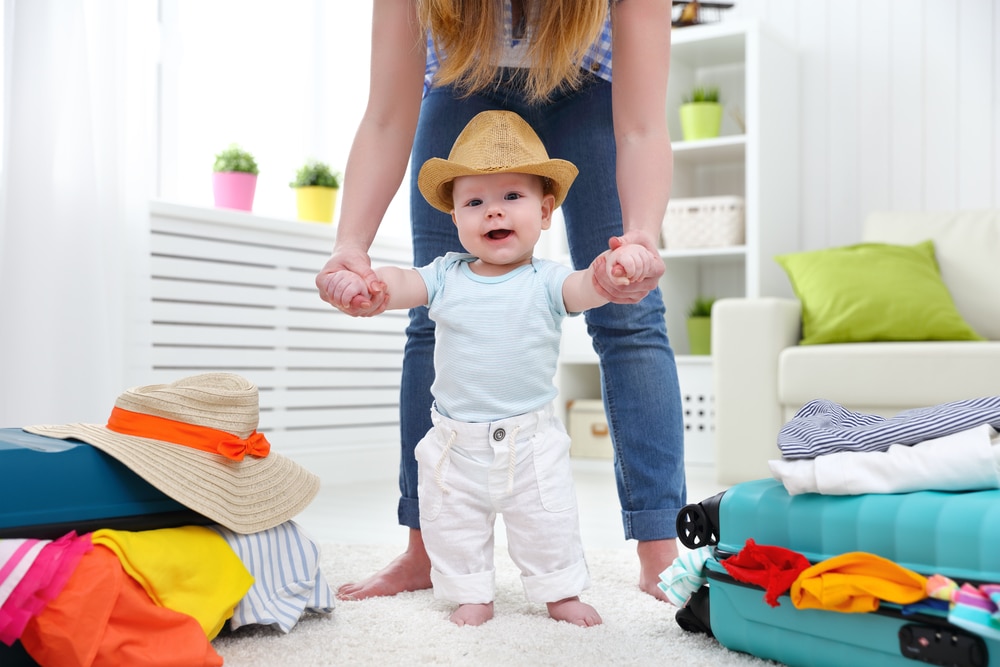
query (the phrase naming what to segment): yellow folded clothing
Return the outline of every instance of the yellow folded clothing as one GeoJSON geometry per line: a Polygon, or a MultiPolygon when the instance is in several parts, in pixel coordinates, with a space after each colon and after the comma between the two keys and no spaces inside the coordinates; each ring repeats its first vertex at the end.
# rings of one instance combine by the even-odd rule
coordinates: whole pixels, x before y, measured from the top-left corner
{"type": "Polygon", "coordinates": [[[117,555],[125,571],[139,583],[157,605],[191,616],[198,620],[209,639],[213,639],[232,615],[236,606],[255,581],[238,556],[220,535],[207,527],[190,525],[181,527],[134,532],[103,529],[92,533],[92,543],[105,545],[117,555]]]}
{"type": "Polygon", "coordinates": [[[911,604],[927,597],[926,588],[926,578],[889,560],[873,554],[862,552],[850,552],[821,562],[802,571],[791,587],[790,594],[793,605],[799,609],[812,608],[843,612],[869,612],[878,609],[880,600],[901,604],[911,604]]]}

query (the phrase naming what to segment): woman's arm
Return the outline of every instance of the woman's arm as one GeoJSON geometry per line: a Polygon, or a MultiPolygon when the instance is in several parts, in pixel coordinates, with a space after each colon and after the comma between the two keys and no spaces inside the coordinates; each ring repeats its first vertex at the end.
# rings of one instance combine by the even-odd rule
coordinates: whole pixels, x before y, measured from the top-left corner
{"type": "MultiPolygon", "coordinates": [[[[640,244],[655,252],[664,213],[669,198],[673,171],[673,158],[667,122],[666,95],[670,57],[671,3],[665,0],[621,0],[613,4],[613,71],[612,98],[617,154],[617,182],[624,222],[624,237],[628,242],[640,244]]],[[[629,297],[654,287],[659,275],[648,278],[654,285],[636,284],[623,288],[603,279],[605,272],[598,270],[596,274],[599,286],[614,301],[638,300],[629,297]]]]}
{"type": "MultiPolygon", "coordinates": [[[[339,302],[328,288],[331,275],[339,270],[349,270],[359,275],[370,285],[375,277],[367,254],[384,215],[404,176],[415,132],[421,100],[427,43],[417,20],[414,0],[375,0],[373,11],[370,84],[367,107],[355,135],[346,166],[339,221],[333,253],[315,279],[321,298],[349,314],[374,314],[384,308],[384,299],[377,296],[371,299],[357,298],[348,303],[339,302]]],[[[354,66],[348,62],[343,67],[354,66]]]]}

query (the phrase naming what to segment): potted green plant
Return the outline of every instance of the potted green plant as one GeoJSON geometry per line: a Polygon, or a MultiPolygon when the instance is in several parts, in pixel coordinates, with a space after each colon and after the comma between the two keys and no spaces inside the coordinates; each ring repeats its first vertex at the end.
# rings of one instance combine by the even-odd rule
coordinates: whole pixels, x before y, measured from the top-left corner
{"type": "Polygon", "coordinates": [[[328,223],[332,222],[337,193],[343,180],[341,172],[333,170],[328,164],[311,158],[297,171],[295,179],[288,184],[296,191],[297,212],[299,220],[305,220],[328,223]]]}
{"type": "Polygon", "coordinates": [[[693,88],[690,94],[684,96],[679,110],[682,132],[685,141],[690,141],[718,137],[720,131],[723,107],[720,101],[718,87],[710,86],[702,86],[693,88]]]}
{"type": "Polygon", "coordinates": [[[216,155],[213,167],[213,189],[216,207],[251,211],[259,169],[255,159],[251,153],[243,149],[237,144],[233,143],[216,155]]]}
{"type": "Polygon", "coordinates": [[[687,325],[690,353],[694,355],[711,355],[711,311],[715,301],[716,297],[709,297],[697,296],[687,311],[687,325]]]}

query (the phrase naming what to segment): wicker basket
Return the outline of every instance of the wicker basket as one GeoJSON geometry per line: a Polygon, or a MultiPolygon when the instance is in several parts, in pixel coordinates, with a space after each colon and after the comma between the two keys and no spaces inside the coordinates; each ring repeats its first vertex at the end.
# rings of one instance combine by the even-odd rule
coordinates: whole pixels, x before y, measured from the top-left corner
{"type": "Polygon", "coordinates": [[[744,200],[740,197],[730,196],[673,199],[668,204],[662,227],[662,239],[664,247],[668,249],[719,247],[742,245],[745,239],[744,216],[744,200]]]}

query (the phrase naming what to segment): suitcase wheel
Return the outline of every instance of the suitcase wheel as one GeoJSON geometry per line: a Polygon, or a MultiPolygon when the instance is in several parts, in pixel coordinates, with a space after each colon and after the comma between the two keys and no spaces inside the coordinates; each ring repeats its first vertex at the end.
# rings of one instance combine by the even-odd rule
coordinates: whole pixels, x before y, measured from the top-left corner
{"type": "Polygon", "coordinates": [[[701,504],[688,504],[677,514],[676,525],[678,537],[685,547],[692,549],[718,544],[719,539],[717,530],[708,512],[701,504]]]}

